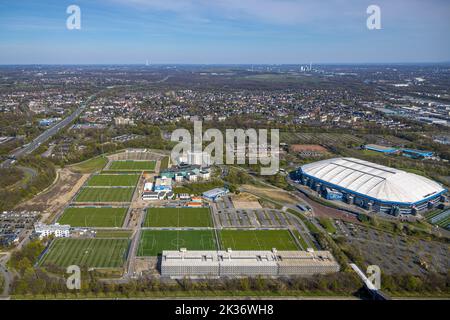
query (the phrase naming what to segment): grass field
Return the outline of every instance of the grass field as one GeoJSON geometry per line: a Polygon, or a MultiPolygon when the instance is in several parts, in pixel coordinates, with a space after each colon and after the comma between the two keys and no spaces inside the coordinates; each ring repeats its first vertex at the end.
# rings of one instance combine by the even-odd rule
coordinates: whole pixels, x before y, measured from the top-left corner
{"type": "Polygon", "coordinates": [[[135,188],[98,188],[84,187],[80,192],[76,198],[74,202],[130,202],[135,188]]]}
{"type": "Polygon", "coordinates": [[[136,186],[140,175],[134,174],[125,174],[117,175],[103,174],[101,175],[95,175],[91,177],[87,184],[89,186],[136,186]]]}
{"type": "Polygon", "coordinates": [[[110,208],[106,207],[102,208],[88,207],[71,207],[66,209],[61,217],[58,221],[61,224],[68,224],[74,227],[122,227],[125,217],[128,208],[110,208]]]}
{"type": "Polygon", "coordinates": [[[163,170],[168,168],[169,162],[169,157],[167,156],[165,157],[162,159],[161,158],[160,166],[160,170],[163,170]]]}
{"type": "Polygon", "coordinates": [[[70,265],[77,265],[81,267],[96,268],[119,268],[124,265],[126,258],[130,241],[127,239],[84,239],[60,238],[53,241],[48,251],[42,258],[39,264],[44,266],[47,265],[54,265],[65,268],[70,265]]]}
{"type": "Polygon", "coordinates": [[[156,161],[139,161],[129,160],[126,160],[122,161],[113,161],[110,166],[108,170],[123,171],[154,171],[156,165],[156,161]]]}
{"type": "Polygon", "coordinates": [[[155,256],[159,254],[164,250],[178,250],[181,248],[185,248],[189,250],[216,250],[216,245],[213,230],[191,230],[187,231],[165,230],[144,230],[142,233],[137,254],[139,256],[155,256]]]}
{"type": "Polygon", "coordinates": [[[132,231],[128,230],[106,230],[102,229],[104,230],[96,230],[96,234],[95,237],[98,238],[125,238],[129,239],[131,237],[132,233],[132,231]]]}
{"type": "Polygon", "coordinates": [[[297,250],[299,249],[288,230],[220,230],[220,236],[221,246],[223,250],[230,248],[234,250],[270,250],[275,247],[278,251],[284,250],[297,250]]]}
{"type": "Polygon", "coordinates": [[[148,208],[144,223],[144,227],[210,227],[212,224],[209,208],[148,208]]]}
{"type": "Polygon", "coordinates": [[[107,163],[107,159],[104,157],[96,157],[80,163],[74,165],[70,167],[72,169],[71,170],[82,173],[91,173],[103,169],[107,163]]]}

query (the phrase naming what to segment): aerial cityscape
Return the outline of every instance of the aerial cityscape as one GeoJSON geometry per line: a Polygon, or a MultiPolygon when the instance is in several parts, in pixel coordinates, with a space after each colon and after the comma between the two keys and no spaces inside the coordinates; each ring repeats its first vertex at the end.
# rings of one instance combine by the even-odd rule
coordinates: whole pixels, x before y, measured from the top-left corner
{"type": "MultiPolygon", "coordinates": [[[[320,5],[313,1],[185,1],[95,1],[26,1],[19,3],[0,2],[0,246],[0,299],[29,300],[104,299],[276,299],[285,300],[318,299],[382,300],[450,298],[450,43],[444,39],[450,30],[450,4],[444,1],[379,1],[378,5],[365,1],[350,1],[341,8],[334,0],[320,5]],[[423,13],[423,23],[412,22],[423,13]],[[410,17],[399,14],[408,7],[410,17]],[[326,10],[340,10],[336,17],[326,10]]],[[[191,315],[204,309],[186,309],[185,303],[174,314],[191,315]]],[[[272,315],[271,305],[257,312],[272,315]]]]}

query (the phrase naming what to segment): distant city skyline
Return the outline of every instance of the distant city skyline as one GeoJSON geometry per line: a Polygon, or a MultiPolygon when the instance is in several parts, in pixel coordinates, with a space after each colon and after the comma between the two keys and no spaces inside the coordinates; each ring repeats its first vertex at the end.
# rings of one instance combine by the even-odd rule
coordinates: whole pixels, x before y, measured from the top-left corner
{"type": "Polygon", "coordinates": [[[325,1],[259,0],[109,0],[89,1],[85,0],[57,1],[48,0],[11,2],[0,0],[0,64],[135,64],[139,65],[182,64],[310,64],[421,63],[450,63],[450,42],[446,40],[450,31],[450,1],[442,0],[421,1],[417,0],[329,0],[325,1]],[[369,30],[366,25],[368,5],[377,4],[381,10],[381,30],[369,30]],[[81,7],[81,30],[68,30],[65,23],[69,15],[66,11],[71,4],[81,7]]]}

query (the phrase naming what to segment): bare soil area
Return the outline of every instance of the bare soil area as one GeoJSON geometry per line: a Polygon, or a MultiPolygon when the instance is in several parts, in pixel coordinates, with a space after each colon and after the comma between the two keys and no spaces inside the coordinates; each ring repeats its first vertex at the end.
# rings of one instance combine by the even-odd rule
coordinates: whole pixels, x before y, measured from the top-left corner
{"type": "Polygon", "coordinates": [[[85,174],[75,173],[66,168],[57,170],[57,181],[48,189],[29,200],[21,204],[16,207],[17,210],[34,210],[42,212],[42,221],[51,222],[55,215],[61,211],[70,201],[75,194],[79,190],[89,177],[89,174],[85,174]]]}

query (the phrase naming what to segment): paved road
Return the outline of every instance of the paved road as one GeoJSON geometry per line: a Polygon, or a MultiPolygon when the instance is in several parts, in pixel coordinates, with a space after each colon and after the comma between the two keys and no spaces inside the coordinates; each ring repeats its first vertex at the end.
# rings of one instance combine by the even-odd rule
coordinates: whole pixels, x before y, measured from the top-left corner
{"type": "Polygon", "coordinates": [[[82,102],[78,108],[70,115],[59,122],[42,133],[31,142],[23,146],[14,152],[10,155],[11,159],[8,159],[1,163],[0,167],[9,167],[15,162],[14,158],[18,159],[23,156],[29,154],[38,148],[41,144],[45,142],[76,119],[84,110],[87,104],[94,99],[96,95],[91,95],[86,101],[82,102]]]}
{"type": "Polygon", "coordinates": [[[5,255],[0,257],[0,273],[2,276],[4,280],[4,285],[3,290],[0,294],[0,298],[5,298],[9,297],[9,293],[10,285],[12,282],[12,277],[13,277],[6,267],[6,263],[9,258],[8,255],[5,255]]]}

